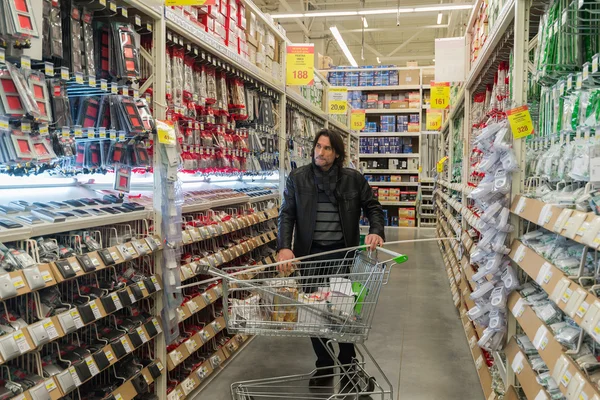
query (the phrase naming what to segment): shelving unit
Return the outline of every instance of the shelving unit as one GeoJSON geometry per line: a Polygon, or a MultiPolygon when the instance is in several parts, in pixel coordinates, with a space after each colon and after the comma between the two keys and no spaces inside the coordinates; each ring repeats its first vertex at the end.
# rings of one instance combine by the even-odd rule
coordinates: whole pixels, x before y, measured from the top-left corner
{"type": "MultiPolygon", "coordinates": [[[[406,177],[402,178],[402,182],[391,182],[391,178],[381,182],[382,175],[388,174],[395,175],[404,175],[408,174],[421,175],[420,170],[416,168],[422,165],[422,151],[427,150],[422,147],[422,129],[424,125],[424,115],[423,111],[425,90],[429,90],[430,85],[412,84],[389,85],[387,86],[348,86],[348,92],[356,91],[369,93],[376,92],[381,92],[391,96],[399,94],[405,94],[411,91],[419,93],[419,107],[386,109],[382,108],[366,108],[365,112],[368,122],[377,122],[379,116],[412,114],[419,115],[418,132],[360,132],[360,138],[393,138],[410,140],[414,153],[361,153],[357,156],[362,160],[361,167],[362,172],[368,175],[373,174],[370,185],[378,188],[383,193],[394,188],[410,192],[412,188],[417,188],[416,193],[418,195],[419,180],[409,181],[406,177]],[[411,164],[408,169],[378,168],[369,168],[366,164],[370,159],[377,163],[377,159],[384,160],[388,163],[416,160],[416,164],[411,164]]],[[[352,72],[379,71],[394,71],[417,74],[419,83],[423,81],[423,68],[401,67],[384,67],[371,69],[349,68],[325,70],[320,73],[352,72]]],[[[398,210],[388,207],[395,207],[399,205],[416,206],[417,202],[386,201],[387,196],[382,194],[381,203],[385,207],[388,214],[388,220],[399,217],[398,210]]],[[[403,216],[406,218],[414,218],[414,226],[418,228],[420,220],[415,209],[412,217],[403,216]]],[[[396,196],[396,192],[394,191],[392,196],[396,196]]]]}

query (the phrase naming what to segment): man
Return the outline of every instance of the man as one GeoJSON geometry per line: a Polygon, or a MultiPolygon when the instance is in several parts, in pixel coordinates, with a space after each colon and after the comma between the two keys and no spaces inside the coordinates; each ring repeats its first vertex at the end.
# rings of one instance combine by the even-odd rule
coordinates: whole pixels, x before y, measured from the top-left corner
{"type": "MultiPolygon", "coordinates": [[[[372,249],[383,244],[384,230],[384,217],[381,205],[373,196],[372,190],[365,178],[356,170],[342,167],[346,155],[343,139],[336,132],[324,129],[317,133],[313,143],[312,164],[293,170],[287,180],[278,222],[278,261],[287,261],[299,257],[359,245],[360,237],[359,222],[362,209],[369,220],[370,228],[364,242],[372,249]]],[[[313,347],[317,357],[316,368],[333,367],[334,362],[320,338],[311,338],[313,347]]],[[[310,381],[310,386],[324,386],[330,384],[333,369],[318,369],[310,381]]],[[[339,361],[343,365],[351,363],[356,354],[353,343],[340,343],[339,361]]],[[[341,253],[321,258],[326,259],[343,258],[345,253],[341,253]]],[[[291,264],[281,264],[280,269],[289,269],[291,264]]]]}

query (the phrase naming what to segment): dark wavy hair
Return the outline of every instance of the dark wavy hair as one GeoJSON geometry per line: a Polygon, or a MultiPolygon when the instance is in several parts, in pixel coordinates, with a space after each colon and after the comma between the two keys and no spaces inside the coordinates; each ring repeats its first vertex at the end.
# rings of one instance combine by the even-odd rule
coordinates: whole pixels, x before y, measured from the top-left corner
{"type": "Polygon", "coordinates": [[[343,167],[346,156],[346,152],[344,143],[343,139],[340,134],[332,130],[326,129],[321,129],[316,135],[314,139],[311,154],[311,156],[314,160],[314,150],[318,141],[321,136],[325,136],[330,139],[331,145],[337,155],[339,155],[334,162],[334,164],[340,167],[343,167]]]}

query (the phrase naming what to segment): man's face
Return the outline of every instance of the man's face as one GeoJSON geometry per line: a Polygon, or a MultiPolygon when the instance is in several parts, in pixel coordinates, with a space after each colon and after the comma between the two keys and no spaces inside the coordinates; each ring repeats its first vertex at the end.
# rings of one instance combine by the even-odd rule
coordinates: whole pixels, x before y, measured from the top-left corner
{"type": "Polygon", "coordinates": [[[327,170],[331,168],[335,161],[338,156],[332,146],[329,137],[321,135],[314,149],[314,156],[315,164],[323,170],[327,170]]]}

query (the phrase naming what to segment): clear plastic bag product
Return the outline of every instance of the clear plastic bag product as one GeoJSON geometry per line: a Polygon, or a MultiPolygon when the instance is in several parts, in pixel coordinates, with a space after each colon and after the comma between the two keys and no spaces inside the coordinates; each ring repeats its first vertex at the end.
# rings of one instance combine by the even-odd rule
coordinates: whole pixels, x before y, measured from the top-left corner
{"type": "Polygon", "coordinates": [[[533,370],[538,373],[550,371],[549,370],[547,366],[543,360],[539,355],[534,355],[529,357],[529,361],[533,370]]]}
{"type": "Polygon", "coordinates": [[[82,24],[83,40],[83,57],[85,72],[88,76],[96,77],[96,70],[94,56],[94,35],[92,23],[93,13],[85,7],[83,10],[82,24]]]}
{"type": "Polygon", "coordinates": [[[517,335],[515,336],[517,343],[523,352],[527,355],[537,354],[538,352],[537,350],[527,335],[521,334],[522,335],[517,335]]]}
{"type": "Polygon", "coordinates": [[[506,270],[502,275],[501,279],[504,284],[506,292],[509,293],[518,288],[519,286],[519,282],[517,274],[513,267],[511,265],[507,265],[506,270]]]}
{"type": "Polygon", "coordinates": [[[508,172],[514,172],[519,170],[519,165],[513,150],[509,148],[509,150],[504,152],[500,158],[500,161],[502,164],[503,169],[508,172]]]}
{"type": "Polygon", "coordinates": [[[523,297],[527,297],[535,293],[539,292],[539,289],[534,286],[531,282],[527,282],[521,287],[520,292],[523,297]]]}
{"type": "Polygon", "coordinates": [[[576,349],[578,341],[581,333],[581,329],[577,327],[570,326],[566,326],[555,335],[555,339],[562,345],[569,349],[576,349]]]}
{"type": "Polygon", "coordinates": [[[572,166],[571,170],[568,174],[572,179],[580,181],[589,181],[590,157],[590,153],[589,151],[592,146],[590,144],[590,140],[578,139],[574,141],[574,150],[572,166]]]}
{"type": "Polygon", "coordinates": [[[532,306],[532,308],[538,317],[547,325],[549,325],[556,322],[560,322],[562,318],[562,313],[554,306],[552,302],[549,301],[540,305],[536,305],[532,306]]]}
{"type": "Polygon", "coordinates": [[[489,310],[482,306],[476,305],[470,309],[467,313],[468,318],[475,323],[480,326],[487,326],[489,322],[489,310]]]}

